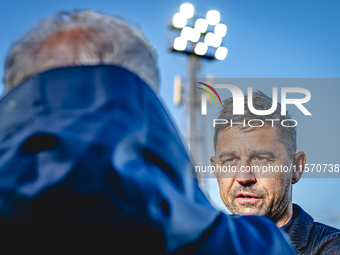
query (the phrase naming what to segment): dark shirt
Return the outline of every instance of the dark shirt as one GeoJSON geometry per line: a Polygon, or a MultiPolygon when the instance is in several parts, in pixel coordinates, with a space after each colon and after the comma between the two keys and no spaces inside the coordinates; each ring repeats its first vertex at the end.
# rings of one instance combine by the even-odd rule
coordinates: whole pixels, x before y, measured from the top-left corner
{"type": "Polygon", "coordinates": [[[298,254],[302,254],[311,255],[315,254],[330,255],[340,254],[340,230],[326,225],[318,222],[314,222],[314,219],[299,206],[293,203],[293,216],[291,221],[282,227],[286,230],[298,254]]]}

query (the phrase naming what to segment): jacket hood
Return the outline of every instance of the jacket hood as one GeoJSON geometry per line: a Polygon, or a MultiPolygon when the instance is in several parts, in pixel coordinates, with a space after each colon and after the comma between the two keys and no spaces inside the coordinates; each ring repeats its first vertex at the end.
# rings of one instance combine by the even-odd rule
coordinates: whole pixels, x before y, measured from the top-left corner
{"type": "Polygon", "coordinates": [[[47,217],[46,208],[53,207],[56,215],[75,215],[75,219],[79,221],[79,211],[85,212],[81,219],[88,224],[118,225],[133,226],[131,218],[139,218],[150,223],[150,228],[155,226],[167,236],[169,250],[173,250],[198,237],[202,232],[220,213],[212,208],[198,187],[196,181],[190,177],[190,159],[172,122],[155,94],[143,80],[133,73],[119,66],[107,65],[68,67],[49,70],[31,77],[7,94],[0,102],[0,197],[0,216],[25,219],[32,214],[37,214],[41,217],[47,217]],[[98,201],[110,195],[111,201],[96,206],[105,206],[105,210],[93,212],[95,206],[83,198],[89,194],[96,194],[98,201]],[[187,217],[185,221],[182,216],[192,213],[194,207],[195,218],[187,217]],[[118,217],[108,217],[109,213],[118,217]]]}

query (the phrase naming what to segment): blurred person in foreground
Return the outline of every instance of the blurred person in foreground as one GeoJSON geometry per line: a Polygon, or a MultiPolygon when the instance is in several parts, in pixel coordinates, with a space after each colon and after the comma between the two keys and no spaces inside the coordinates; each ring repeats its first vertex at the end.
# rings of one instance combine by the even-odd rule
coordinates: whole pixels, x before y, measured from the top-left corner
{"type": "MultiPolygon", "coordinates": [[[[214,137],[215,156],[211,157],[211,166],[235,166],[238,171],[225,173],[216,173],[219,185],[221,199],[232,214],[243,215],[263,215],[275,221],[277,226],[285,230],[288,234],[298,253],[307,255],[318,254],[340,254],[340,230],[314,221],[312,217],[297,205],[292,203],[292,185],[298,182],[302,175],[306,162],[305,152],[296,152],[296,126],[289,115],[281,115],[281,105],[277,104],[276,111],[269,115],[256,115],[249,111],[247,95],[244,97],[245,115],[233,115],[233,98],[226,99],[220,112],[218,119],[224,119],[231,120],[235,123],[242,123],[231,126],[230,121],[226,124],[216,125],[214,137]],[[285,127],[280,123],[285,120],[285,127]],[[247,124],[252,119],[251,126],[247,124]],[[265,121],[269,119],[277,121],[265,121]]],[[[270,109],[273,103],[271,98],[259,91],[252,94],[253,107],[258,110],[265,110],[270,109]]]]}
{"type": "Polygon", "coordinates": [[[0,103],[0,207],[1,245],[30,251],[46,253],[57,251],[132,253],[137,251],[154,254],[294,254],[294,250],[285,234],[268,218],[255,216],[242,217],[227,216],[213,208],[200,190],[195,179],[190,178],[190,160],[174,126],[157,97],[159,77],[155,53],[150,45],[140,32],[124,21],[116,17],[85,10],[85,11],[62,12],[42,20],[25,36],[11,47],[7,58],[5,71],[6,95],[0,103]]]}

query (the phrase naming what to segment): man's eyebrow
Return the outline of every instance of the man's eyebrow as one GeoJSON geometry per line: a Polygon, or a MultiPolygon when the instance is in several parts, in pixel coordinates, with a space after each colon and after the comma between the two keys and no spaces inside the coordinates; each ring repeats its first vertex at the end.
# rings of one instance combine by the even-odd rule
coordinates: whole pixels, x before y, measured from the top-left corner
{"type": "Polygon", "coordinates": [[[275,156],[273,152],[265,150],[257,150],[259,151],[252,150],[254,151],[250,151],[250,154],[254,156],[255,155],[268,155],[273,158],[275,158],[275,156]]]}
{"type": "Polygon", "coordinates": [[[223,152],[219,154],[219,158],[220,160],[224,157],[232,157],[236,155],[236,152],[234,151],[228,151],[230,152],[226,151],[224,152],[223,152]]]}

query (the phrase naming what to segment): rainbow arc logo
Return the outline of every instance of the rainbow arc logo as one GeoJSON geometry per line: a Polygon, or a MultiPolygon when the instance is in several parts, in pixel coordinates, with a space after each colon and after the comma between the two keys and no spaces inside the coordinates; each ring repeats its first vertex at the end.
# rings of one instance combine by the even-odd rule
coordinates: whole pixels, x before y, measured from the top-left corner
{"type": "Polygon", "coordinates": [[[197,87],[197,88],[202,90],[206,92],[206,93],[210,95],[210,96],[213,100],[215,104],[216,105],[217,105],[216,101],[213,95],[209,90],[211,90],[218,98],[221,105],[222,107],[222,102],[220,97],[219,95],[213,87],[207,84],[200,82],[196,82],[202,85],[207,87],[208,89],[203,88],[199,87],[197,87]]]}

